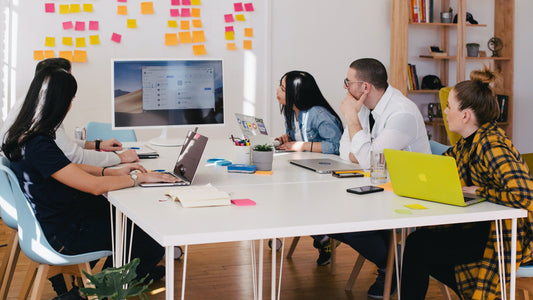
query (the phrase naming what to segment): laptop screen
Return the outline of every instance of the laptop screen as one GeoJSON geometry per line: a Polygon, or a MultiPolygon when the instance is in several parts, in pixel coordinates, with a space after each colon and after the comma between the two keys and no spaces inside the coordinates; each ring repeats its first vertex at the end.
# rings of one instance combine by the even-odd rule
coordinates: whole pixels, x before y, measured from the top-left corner
{"type": "Polygon", "coordinates": [[[208,138],[197,133],[189,131],[181,152],[177,160],[174,170],[174,174],[179,174],[188,181],[192,182],[200,161],[206,145],[208,138]]]}
{"type": "Polygon", "coordinates": [[[245,138],[249,139],[252,146],[255,145],[272,144],[272,140],[269,136],[265,125],[263,119],[252,116],[244,115],[239,113],[235,113],[236,118],[240,128],[245,138]]]}

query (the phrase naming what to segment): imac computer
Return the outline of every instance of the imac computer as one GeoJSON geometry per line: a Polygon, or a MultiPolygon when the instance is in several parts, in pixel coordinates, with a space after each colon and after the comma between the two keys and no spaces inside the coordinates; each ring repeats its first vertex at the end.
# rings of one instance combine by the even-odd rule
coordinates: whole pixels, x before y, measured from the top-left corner
{"type": "Polygon", "coordinates": [[[167,136],[167,127],[194,127],[206,125],[224,125],[223,68],[222,60],[213,59],[207,60],[183,59],[145,59],[141,60],[123,59],[113,59],[112,64],[112,123],[114,129],[162,128],[161,136],[149,142],[155,145],[166,146],[177,146],[182,144],[182,138],[167,136]]]}

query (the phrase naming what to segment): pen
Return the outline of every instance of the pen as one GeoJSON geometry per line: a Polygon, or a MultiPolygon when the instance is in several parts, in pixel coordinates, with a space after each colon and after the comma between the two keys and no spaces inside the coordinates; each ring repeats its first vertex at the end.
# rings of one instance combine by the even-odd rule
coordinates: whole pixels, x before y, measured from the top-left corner
{"type": "Polygon", "coordinates": [[[165,172],[165,170],[163,169],[153,169],[155,170],[151,170],[151,172],[165,172]]]}
{"type": "Polygon", "coordinates": [[[235,143],[235,140],[233,135],[231,133],[231,138],[234,143],[235,143]]]}
{"type": "Polygon", "coordinates": [[[344,171],[333,171],[334,173],[339,174],[354,173],[362,173],[362,171],[358,170],[348,170],[344,171]]]}
{"type": "Polygon", "coordinates": [[[140,150],[140,147],[127,147],[130,149],[136,150],[140,150]]]}

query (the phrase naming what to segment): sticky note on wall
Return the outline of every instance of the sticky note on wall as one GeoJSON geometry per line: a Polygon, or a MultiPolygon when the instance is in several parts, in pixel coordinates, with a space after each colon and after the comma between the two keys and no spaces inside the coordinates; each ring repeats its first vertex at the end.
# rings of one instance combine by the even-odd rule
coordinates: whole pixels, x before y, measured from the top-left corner
{"type": "Polygon", "coordinates": [[[73,13],[79,13],[81,10],[80,4],[71,4],[70,7],[70,12],[73,13]]]}
{"type": "Polygon", "coordinates": [[[179,14],[180,10],[178,9],[170,9],[170,16],[173,17],[177,17],[181,14],[179,14]]]}
{"type": "Polygon", "coordinates": [[[89,21],[89,30],[95,31],[99,30],[99,21],[89,21]]]}
{"type": "Polygon", "coordinates": [[[59,57],[66,59],[70,61],[72,61],[72,51],[60,51],[59,53],[59,57]]]}
{"type": "Polygon", "coordinates": [[[234,22],[234,19],[232,14],[225,14],[224,17],[226,23],[234,22]]]}
{"type": "Polygon", "coordinates": [[[188,8],[182,8],[181,11],[181,17],[189,17],[191,16],[190,11],[190,9],[188,8]]]}
{"type": "Polygon", "coordinates": [[[232,31],[228,31],[226,32],[225,33],[225,39],[228,40],[232,40],[236,39],[234,37],[234,32],[232,31]]]}
{"type": "Polygon", "coordinates": [[[66,14],[70,13],[70,6],[67,4],[60,4],[59,7],[59,13],[62,14],[66,14]]]}
{"type": "Polygon", "coordinates": [[[90,36],[89,37],[89,43],[92,45],[98,45],[100,44],[99,35],[92,35],[90,36]]]}
{"type": "Polygon", "coordinates": [[[237,14],[236,16],[235,14],[235,19],[238,21],[246,21],[245,16],[242,14],[237,14]]]}
{"type": "Polygon", "coordinates": [[[127,28],[137,28],[136,19],[128,19],[127,22],[127,28]]]}
{"type": "Polygon", "coordinates": [[[180,28],[183,30],[189,30],[190,28],[190,22],[187,20],[182,20],[180,23],[180,28]]]}
{"type": "Polygon", "coordinates": [[[206,50],[204,45],[194,45],[193,47],[193,51],[195,56],[204,55],[206,54],[206,50]]]}
{"type": "Polygon", "coordinates": [[[142,2],[141,5],[141,14],[153,14],[154,12],[153,2],[142,2]]]}
{"type": "Polygon", "coordinates": [[[75,30],[78,31],[85,31],[85,22],[83,22],[77,21],[75,25],[75,30]]]}
{"type": "Polygon", "coordinates": [[[243,49],[250,50],[252,50],[252,41],[250,40],[244,40],[243,43],[243,49]]]}
{"type": "Polygon", "coordinates": [[[192,8],[191,11],[191,16],[193,17],[200,18],[200,9],[198,8],[192,8]]]}
{"type": "Polygon", "coordinates": [[[68,30],[73,28],[74,27],[72,21],[66,21],[68,22],[63,22],[62,25],[64,30],[68,30]]]}
{"type": "Polygon", "coordinates": [[[168,20],[168,27],[175,28],[179,27],[178,26],[177,21],[175,20],[168,20]]]}
{"type": "Polygon", "coordinates": [[[196,43],[202,43],[206,41],[204,33],[204,31],[194,31],[192,32],[193,38],[193,42],[196,43]]]}
{"type": "Polygon", "coordinates": [[[245,9],[243,9],[243,4],[240,2],[236,3],[234,3],[234,8],[235,12],[241,12],[245,9]]]}
{"type": "Polygon", "coordinates": [[[199,0],[192,0],[191,3],[191,5],[201,5],[201,1],[199,0]]]}
{"type": "Polygon", "coordinates": [[[233,51],[238,49],[237,48],[237,47],[235,43],[227,43],[227,50],[233,51]]]}
{"type": "Polygon", "coordinates": [[[178,45],[178,39],[177,34],[173,33],[168,33],[166,34],[165,35],[165,45],[170,46],[174,45],[178,45]]]}
{"type": "Polygon", "coordinates": [[[44,54],[43,50],[34,50],[33,55],[33,59],[36,60],[43,60],[44,58],[44,54]]]}
{"type": "Polygon", "coordinates": [[[244,3],[245,10],[248,12],[253,12],[254,10],[254,8],[253,3],[246,3],[245,5],[244,3]]]}
{"type": "Polygon", "coordinates": [[[127,15],[128,12],[127,7],[127,6],[126,6],[121,5],[117,6],[117,14],[120,15],[127,15]]]}
{"type": "Polygon", "coordinates": [[[253,28],[245,28],[244,31],[244,36],[247,37],[253,37],[253,28]]]}
{"type": "Polygon", "coordinates": [[[90,2],[89,4],[83,4],[83,11],[86,12],[93,12],[93,6],[90,2]]]}
{"type": "Polygon", "coordinates": [[[196,28],[202,28],[202,21],[198,19],[194,19],[196,20],[192,20],[192,26],[196,28]]]}
{"type": "Polygon", "coordinates": [[[73,61],[74,62],[86,62],[87,60],[87,56],[86,51],[78,50],[74,50],[73,61]]]}
{"type": "Polygon", "coordinates": [[[45,40],[45,46],[48,47],[55,47],[55,38],[53,37],[46,37],[45,40]]]}
{"type": "Polygon", "coordinates": [[[55,11],[55,4],[53,3],[45,3],[45,12],[48,13],[54,13],[55,11]]]}
{"type": "Polygon", "coordinates": [[[76,47],[86,47],[86,42],[85,37],[80,37],[76,38],[76,47]]]}
{"type": "Polygon", "coordinates": [[[72,46],[73,44],[73,42],[72,37],[63,37],[62,41],[63,45],[72,46]]]}
{"type": "Polygon", "coordinates": [[[113,33],[111,37],[111,39],[113,42],[120,43],[121,41],[121,35],[116,33],[113,33]]]}
{"type": "Polygon", "coordinates": [[[171,5],[177,6],[175,5],[180,5],[180,0],[171,0],[171,5]]]}
{"type": "Polygon", "coordinates": [[[190,43],[192,42],[191,33],[188,31],[184,32],[179,32],[179,41],[182,43],[190,43]]]}
{"type": "Polygon", "coordinates": [[[44,53],[44,57],[45,59],[50,58],[54,58],[55,56],[55,54],[53,50],[45,50],[44,53]]]}

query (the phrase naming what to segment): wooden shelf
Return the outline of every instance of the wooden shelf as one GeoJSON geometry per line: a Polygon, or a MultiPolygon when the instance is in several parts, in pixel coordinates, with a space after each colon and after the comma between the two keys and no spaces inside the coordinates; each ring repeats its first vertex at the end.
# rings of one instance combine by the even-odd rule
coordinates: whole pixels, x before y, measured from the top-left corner
{"type": "MultiPolygon", "coordinates": [[[[445,60],[454,60],[458,58],[455,56],[439,56],[425,55],[421,55],[418,57],[426,59],[445,60]]],[[[466,60],[503,60],[501,61],[507,60],[511,60],[511,58],[509,57],[465,57],[466,60]]]]}
{"type": "Polygon", "coordinates": [[[434,94],[438,94],[440,90],[433,90],[425,89],[421,89],[419,90],[408,90],[408,93],[415,94],[429,94],[433,93],[434,94]]]}
{"type": "MultiPolygon", "coordinates": [[[[433,27],[438,26],[457,27],[458,24],[456,23],[434,23],[436,22],[430,23],[425,23],[409,22],[409,25],[422,26],[426,26],[433,27]]],[[[467,27],[487,27],[487,25],[485,24],[466,24],[467,27]]]]}

